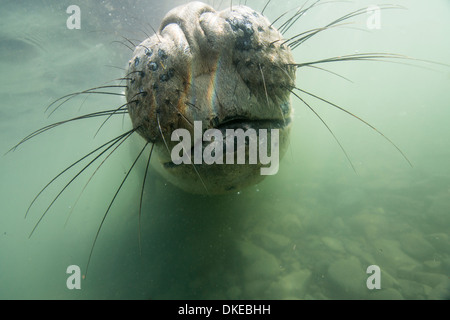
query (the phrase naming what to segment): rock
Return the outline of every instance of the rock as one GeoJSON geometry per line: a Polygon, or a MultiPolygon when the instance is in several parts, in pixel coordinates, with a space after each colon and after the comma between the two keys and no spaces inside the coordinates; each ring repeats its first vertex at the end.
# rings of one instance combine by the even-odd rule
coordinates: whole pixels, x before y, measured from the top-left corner
{"type": "Polygon", "coordinates": [[[241,253],[243,273],[246,281],[266,279],[270,279],[271,280],[278,276],[280,272],[280,265],[277,259],[271,254],[265,250],[249,242],[244,242],[242,241],[238,243],[240,253],[241,253]]]}
{"type": "Polygon", "coordinates": [[[424,261],[424,265],[429,269],[433,270],[437,271],[436,270],[440,269],[441,265],[442,265],[441,261],[437,260],[426,260],[428,261],[424,261]]]}
{"type": "Polygon", "coordinates": [[[267,294],[267,289],[270,285],[270,281],[263,279],[261,280],[257,279],[255,280],[245,281],[244,290],[244,294],[241,299],[252,299],[250,300],[259,299],[271,299],[270,294],[268,297],[267,294]]]}
{"type": "Polygon", "coordinates": [[[412,257],[422,261],[432,258],[435,252],[435,250],[432,245],[419,234],[413,233],[408,233],[400,236],[401,247],[404,252],[408,254],[412,257]]]}
{"type": "Polygon", "coordinates": [[[448,282],[448,277],[445,275],[436,273],[420,272],[415,272],[410,275],[412,279],[416,281],[434,288],[435,287],[440,284],[448,282]]]}
{"type": "Polygon", "coordinates": [[[381,272],[381,278],[380,280],[381,284],[381,288],[385,289],[392,288],[397,288],[400,286],[398,281],[387,271],[383,269],[380,268],[381,272]]]}
{"type": "Polygon", "coordinates": [[[269,232],[257,232],[252,235],[252,241],[257,245],[263,248],[268,251],[275,252],[279,252],[287,248],[291,242],[289,238],[285,236],[269,232]]]}
{"type": "Polygon", "coordinates": [[[384,234],[390,230],[390,226],[386,217],[377,211],[369,212],[365,211],[351,218],[350,222],[354,230],[359,230],[367,239],[371,240],[379,238],[384,234]]]}
{"type": "Polygon", "coordinates": [[[344,238],[343,240],[344,246],[346,251],[352,255],[357,256],[360,260],[362,264],[365,264],[370,265],[374,263],[375,259],[372,253],[371,254],[372,248],[368,246],[367,245],[364,238],[362,237],[357,237],[356,239],[350,238],[344,238]]]}
{"type": "Polygon", "coordinates": [[[328,278],[331,284],[334,285],[334,294],[339,298],[361,299],[367,296],[369,290],[366,285],[366,281],[368,276],[366,273],[366,268],[361,266],[360,261],[355,257],[349,257],[351,258],[338,260],[331,264],[328,270],[328,278]]]}
{"type": "Polygon", "coordinates": [[[432,244],[435,249],[440,253],[445,253],[450,255],[450,236],[444,233],[435,233],[426,236],[426,240],[428,240],[430,244],[432,244]]]}
{"type": "Polygon", "coordinates": [[[271,284],[268,290],[268,296],[272,299],[289,299],[293,297],[297,299],[303,298],[307,288],[309,281],[311,277],[311,271],[307,270],[298,270],[281,277],[280,279],[276,281],[271,284]]]}
{"type": "Polygon", "coordinates": [[[242,291],[241,288],[235,285],[226,290],[226,293],[227,299],[236,300],[241,298],[242,291]]]}
{"type": "Polygon", "coordinates": [[[445,233],[444,229],[448,231],[448,227],[450,224],[450,215],[448,214],[450,211],[449,192],[445,191],[435,196],[432,203],[429,208],[426,214],[426,220],[433,224],[438,228],[442,228],[445,233]]]}
{"type": "Polygon", "coordinates": [[[377,289],[372,290],[369,295],[369,299],[378,300],[404,300],[404,298],[401,293],[392,288],[387,288],[389,289],[381,289],[377,290],[377,289]]]}
{"type": "Polygon", "coordinates": [[[425,299],[426,295],[425,288],[426,287],[422,284],[414,281],[402,279],[399,279],[398,282],[401,288],[401,291],[403,295],[406,299],[421,299],[419,300],[425,299]]]}
{"type": "Polygon", "coordinates": [[[403,252],[400,247],[400,243],[398,241],[387,239],[378,239],[373,242],[374,249],[378,252],[376,256],[377,261],[373,263],[379,265],[382,270],[384,265],[404,271],[416,271],[421,269],[420,264],[415,260],[403,252]]]}
{"type": "Polygon", "coordinates": [[[283,213],[283,214],[279,216],[276,223],[271,229],[271,231],[278,232],[279,230],[283,230],[285,234],[292,235],[298,235],[302,233],[303,227],[302,223],[298,214],[283,213]]]}
{"type": "Polygon", "coordinates": [[[327,237],[322,237],[321,239],[322,241],[326,246],[328,248],[331,250],[336,251],[342,253],[346,252],[342,243],[339,239],[335,238],[327,237]]]}
{"type": "Polygon", "coordinates": [[[450,257],[447,257],[442,259],[443,268],[447,269],[445,270],[450,270],[450,257]]]}
{"type": "Polygon", "coordinates": [[[430,293],[428,297],[429,299],[436,300],[450,300],[450,281],[447,277],[447,279],[433,288],[430,293]]]}

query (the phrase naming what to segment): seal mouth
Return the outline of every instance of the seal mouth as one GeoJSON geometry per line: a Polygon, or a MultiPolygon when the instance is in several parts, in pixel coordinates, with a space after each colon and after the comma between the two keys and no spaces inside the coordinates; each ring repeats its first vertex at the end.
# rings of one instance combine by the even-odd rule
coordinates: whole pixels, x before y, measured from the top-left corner
{"type": "Polygon", "coordinates": [[[276,128],[281,129],[290,124],[291,120],[290,118],[280,119],[259,119],[253,120],[243,117],[235,116],[227,118],[218,125],[213,128],[223,131],[221,130],[232,129],[238,129],[240,128],[245,130],[250,128],[257,129],[272,129],[276,128]]]}
{"type": "MultiPolygon", "coordinates": [[[[264,119],[252,120],[242,117],[230,117],[215,127],[204,129],[202,132],[203,135],[207,129],[215,129],[221,132],[223,139],[222,141],[199,141],[196,143],[202,143],[202,154],[206,148],[214,143],[221,142],[223,155],[231,152],[234,156],[238,153],[236,149],[231,151],[227,149],[226,141],[228,134],[227,130],[231,130],[234,132],[239,129],[243,130],[244,132],[248,132],[248,130],[254,130],[257,138],[259,137],[259,130],[265,130],[269,136],[272,129],[281,130],[288,128],[291,123],[291,118],[289,117],[282,120],[280,119],[264,119]]],[[[170,170],[175,168],[189,165],[184,163],[176,164],[171,160],[169,161],[163,162],[163,167],[170,170]]],[[[188,149],[188,154],[194,154],[196,145],[194,140],[189,151],[188,149]]],[[[245,147],[248,148],[251,137],[245,140],[245,147]]],[[[237,137],[234,135],[234,146],[238,145],[237,137]]]]}

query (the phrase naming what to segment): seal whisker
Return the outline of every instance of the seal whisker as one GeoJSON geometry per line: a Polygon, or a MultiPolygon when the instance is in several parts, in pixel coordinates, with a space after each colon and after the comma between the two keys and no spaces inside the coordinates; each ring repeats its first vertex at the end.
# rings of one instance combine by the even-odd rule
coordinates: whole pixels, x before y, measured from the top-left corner
{"type": "Polygon", "coordinates": [[[312,65],[306,65],[304,66],[309,67],[311,68],[320,70],[331,74],[341,78],[349,82],[353,83],[353,81],[346,77],[333,71],[323,68],[312,65]]]}
{"type": "Polygon", "coordinates": [[[272,0],[268,0],[265,5],[261,12],[261,15],[264,15],[264,12],[267,7],[271,1],[272,0]]]}
{"type": "Polygon", "coordinates": [[[279,16],[269,25],[269,29],[273,27],[276,22],[283,17],[292,10],[294,9],[291,9],[283,13],[279,16]]]}
{"type": "Polygon", "coordinates": [[[317,5],[320,1],[321,0],[317,0],[308,7],[304,9],[303,9],[307,3],[309,1],[305,1],[303,5],[299,7],[299,8],[295,14],[284,22],[278,29],[281,34],[283,34],[289,30],[298,20],[301,16],[302,16],[308,11],[317,5]]]}
{"type": "MultiPolygon", "coordinates": [[[[11,151],[14,151],[19,146],[30,139],[51,129],[66,123],[78,120],[82,120],[96,117],[107,116],[114,113],[115,110],[106,110],[104,111],[96,112],[80,116],[62,121],[57,122],[43,127],[31,133],[25,137],[18,143],[10,149],[7,153],[11,151]]],[[[123,111],[123,113],[127,113],[127,111],[123,111]]]]}
{"type": "MultiPolygon", "coordinates": [[[[50,209],[63,192],[64,192],[71,183],[76,180],[76,178],[95,162],[96,160],[118,142],[122,140],[122,142],[121,143],[127,139],[129,137],[137,130],[135,129],[131,129],[126,135],[122,135],[115,141],[109,146],[99,154],[84,167],[66,184],[53,200],[41,216],[35,225],[29,236],[29,238],[31,237],[38,226],[46,214],[50,209]]],[[[64,172],[66,171],[65,169],[64,172]]]]}
{"type": "MultiPolygon", "coordinates": [[[[263,71],[262,72],[262,68],[260,64],[258,64],[259,69],[261,73],[262,80],[264,88],[264,90],[266,98],[267,105],[268,107],[270,106],[268,93],[267,90],[266,84],[263,71]]],[[[281,109],[280,110],[282,113],[281,109]]],[[[282,115],[283,117],[283,114],[282,115]]]]}
{"type": "Polygon", "coordinates": [[[126,71],[126,69],[122,67],[111,65],[104,65],[105,67],[109,67],[121,70],[122,71],[126,71]]]}
{"type": "Polygon", "coordinates": [[[335,108],[344,112],[363,123],[370,128],[378,133],[394,147],[397,149],[397,150],[403,157],[408,163],[411,167],[413,166],[409,159],[407,157],[401,149],[390,139],[386,136],[380,131],[372,125],[360,117],[338,105],[318,96],[305,90],[295,87],[293,88],[297,90],[310,96],[322,101],[335,108]]]}
{"type": "MultiPolygon", "coordinates": [[[[270,107],[269,96],[267,90],[267,88],[264,75],[262,68],[260,64],[258,64],[259,69],[261,73],[264,89],[266,98],[267,106],[270,107]]],[[[283,118],[284,125],[286,125],[286,120],[283,113],[282,107],[278,104],[276,105],[278,106],[281,116],[282,120],[283,118]]]]}
{"type": "Polygon", "coordinates": [[[115,96],[119,96],[123,97],[126,96],[122,93],[110,92],[98,91],[94,91],[92,92],[81,92],[73,95],[62,102],[54,109],[51,111],[47,117],[48,118],[60,107],[65,103],[74,97],[75,97],[81,94],[101,94],[115,96]]]}
{"type": "Polygon", "coordinates": [[[142,186],[141,191],[139,206],[138,221],[138,236],[139,248],[140,254],[142,254],[141,237],[141,227],[142,205],[144,190],[148,171],[153,150],[155,144],[153,142],[152,144],[147,162],[146,168],[144,174],[142,186]]]}
{"type": "Polygon", "coordinates": [[[130,131],[123,134],[110,140],[99,147],[90,152],[76,161],[71,164],[71,165],[67,167],[57,175],[44,186],[35,197],[30,204],[25,214],[25,219],[34,203],[37,199],[43,192],[49,186],[62,175],[77,164],[104,147],[109,144],[113,143],[114,141],[122,139],[122,138],[128,134],[131,130],[130,131]]]}
{"type": "MultiPolygon", "coordinates": [[[[293,49],[294,49],[315,35],[323,31],[328,29],[333,26],[342,25],[341,22],[366,13],[368,8],[366,7],[351,12],[336,19],[325,26],[321,28],[317,28],[314,32],[309,32],[315,30],[313,29],[304,33],[310,33],[288,45],[293,49]]],[[[308,10],[317,4],[321,0],[318,0],[313,4],[309,7],[295,14],[294,17],[298,15],[295,20],[291,22],[286,28],[280,28],[280,32],[283,34],[308,10]]],[[[404,7],[397,5],[380,5],[379,8],[380,10],[385,9],[404,9],[404,7]]],[[[320,4],[328,3],[329,2],[324,2],[320,4]]],[[[295,37],[303,34],[301,33],[295,37]]]]}
{"type": "Polygon", "coordinates": [[[349,156],[341,143],[330,127],[328,125],[318,113],[314,110],[310,104],[309,104],[297,94],[291,90],[290,90],[292,94],[293,94],[313,112],[323,124],[331,134],[338,144],[340,148],[344,154],[352,168],[355,173],[357,174],[357,172],[349,156]]]}
{"type": "Polygon", "coordinates": [[[122,96],[126,96],[122,93],[106,92],[79,92],[81,93],[76,93],[72,95],[68,98],[62,102],[51,111],[47,117],[49,118],[55,111],[65,103],[74,97],[83,94],[98,94],[105,95],[122,96]]]}
{"type": "Polygon", "coordinates": [[[303,63],[293,64],[298,68],[305,66],[309,66],[317,64],[328,63],[332,62],[355,61],[369,61],[389,63],[404,65],[430,70],[431,69],[420,65],[403,62],[401,60],[409,61],[413,61],[440,66],[450,67],[450,65],[424,59],[420,59],[411,57],[405,55],[389,53],[360,53],[358,54],[353,54],[335,57],[324,59],[303,63]]]}
{"type": "MultiPolygon", "coordinates": [[[[131,101],[124,104],[119,107],[109,114],[108,116],[102,123],[99,127],[95,134],[94,133],[94,138],[95,138],[101,129],[104,125],[112,116],[116,114],[121,110],[123,110],[124,107],[128,107],[128,105],[134,102],[136,102],[139,100],[131,100],[131,101]]],[[[127,114],[128,112],[127,110],[126,112],[122,112],[121,114],[127,114]]]]}
{"type": "Polygon", "coordinates": [[[117,189],[102,219],[94,239],[87,262],[85,275],[87,275],[88,270],[94,248],[100,232],[106,218],[115,200],[121,189],[128,177],[135,165],[146,148],[150,142],[146,142],[144,146],[136,158],[123,179],[121,183],[117,189]]]}
{"type": "Polygon", "coordinates": [[[185,115],[176,108],[177,107],[173,105],[172,102],[169,101],[169,103],[176,111],[183,119],[193,127],[194,126],[192,122],[188,119],[187,119],[185,115]]]}
{"type": "MultiPolygon", "coordinates": [[[[164,135],[161,128],[159,117],[159,113],[157,111],[156,115],[159,131],[160,133],[167,150],[170,156],[171,153],[167,143],[164,135]]],[[[196,167],[194,163],[192,162],[188,153],[183,149],[186,154],[189,158],[189,159],[192,164],[193,168],[195,171],[207,193],[208,193],[208,190],[196,167]]],[[[173,132],[176,133],[176,131],[173,132]]]]}
{"type": "MultiPolygon", "coordinates": [[[[79,200],[84,192],[84,191],[94,176],[98,171],[100,168],[106,161],[120,146],[126,139],[128,137],[126,137],[107,155],[97,167],[89,178],[79,194],[76,201],[75,202],[72,206],[68,216],[66,220],[65,225],[65,227],[73,211],[79,200]]],[[[132,131],[130,134],[131,135],[132,131]]]]}
{"type": "Polygon", "coordinates": [[[342,24],[337,24],[321,27],[315,28],[302,32],[291,37],[282,42],[281,45],[285,45],[286,44],[293,49],[294,49],[299,45],[314,35],[315,35],[320,32],[336,27],[341,27],[341,26],[349,24],[350,23],[340,23],[342,24]],[[297,39],[298,40],[292,41],[295,39],[297,39]],[[302,37],[299,39],[296,38],[302,37]]]}
{"type": "Polygon", "coordinates": [[[64,99],[66,99],[55,108],[52,112],[53,112],[63,104],[72,98],[72,97],[88,93],[93,93],[110,94],[123,96],[123,94],[122,94],[107,92],[106,93],[94,91],[93,90],[101,89],[126,88],[126,86],[122,85],[109,85],[107,86],[102,86],[91,88],[86,90],[68,94],[61,97],[57,99],[51,103],[46,107],[45,112],[46,112],[55,104],[60,101],[64,99]]]}
{"type": "MultiPolygon", "coordinates": [[[[189,161],[191,164],[195,172],[202,184],[205,189],[206,193],[206,194],[210,194],[209,193],[208,189],[204,181],[198,171],[195,164],[194,163],[191,158],[191,156],[183,147],[183,150],[184,154],[188,157],[189,161]]],[[[178,140],[180,140],[180,138],[177,132],[175,131],[173,132],[178,136],[178,140]]],[[[170,155],[170,150],[169,153],[170,155]]]]}
{"type": "Polygon", "coordinates": [[[156,117],[159,131],[160,133],[167,150],[169,155],[171,154],[169,153],[171,153],[162,130],[160,123],[159,116],[159,111],[156,112],[156,117]]]}
{"type": "Polygon", "coordinates": [[[124,46],[129,49],[129,50],[133,52],[134,50],[135,49],[129,46],[125,43],[123,41],[115,40],[113,41],[110,42],[113,43],[118,43],[124,46]]]}
{"type": "MultiPolygon", "coordinates": [[[[121,36],[123,39],[132,45],[132,47],[136,47],[136,44],[134,43],[128,38],[124,36],[121,36]]],[[[137,41],[139,42],[139,40],[135,40],[137,41]]],[[[136,39],[132,39],[134,40],[136,39]]]]}
{"type": "Polygon", "coordinates": [[[415,59],[404,55],[388,53],[360,53],[356,54],[352,54],[339,56],[302,63],[292,64],[298,68],[311,65],[326,63],[334,62],[351,61],[375,61],[390,62],[394,63],[396,61],[391,61],[388,59],[398,59],[413,60],[422,61],[419,59],[415,59]]]}
{"type": "Polygon", "coordinates": [[[198,110],[199,110],[199,107],[198,107],[194,104],[188,101],[186,101],[185,104],[198,110]]]}
{"type": "Polygon", "coordinates": [[[156,36],[159,42],[160,44],[161,42],[161,40],[158,34],[154,28],[150,23],[147,23],[150,27],[156,36]]]}

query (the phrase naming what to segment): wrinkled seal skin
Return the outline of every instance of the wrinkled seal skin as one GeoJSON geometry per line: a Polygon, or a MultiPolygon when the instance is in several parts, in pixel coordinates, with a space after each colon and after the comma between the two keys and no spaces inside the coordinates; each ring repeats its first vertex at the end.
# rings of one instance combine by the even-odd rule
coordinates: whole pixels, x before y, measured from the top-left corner
{"type": "Polygon", "coordinates": [[[201,2],[192,2],[171,10],[164,18],[158,32],[137,46],[128,65],[126,95],[129,113],[134,127],[144,139],[154,144],[159,159],[157,168],[169,181],[187,191],[194,193],[218,194],[238,190],[261,181],[265,177],[259,173],[262,164],[215,164],[173,165],[166,144],[170,149],[179,142],[171,142],[171,133],[178,128],[187,129],[194,138],[193,121],[202,121],[203,130],[217,128],[224,133],[226,128],[260,129],[279,128],[279,153],[281,158],[287,148],[292,114],[289,90],[294,86],[295,74],[294,60],[289,48],[284,45],[282,36],[263,15],[246,6],[239,6],[218,11],[201,2]]]}

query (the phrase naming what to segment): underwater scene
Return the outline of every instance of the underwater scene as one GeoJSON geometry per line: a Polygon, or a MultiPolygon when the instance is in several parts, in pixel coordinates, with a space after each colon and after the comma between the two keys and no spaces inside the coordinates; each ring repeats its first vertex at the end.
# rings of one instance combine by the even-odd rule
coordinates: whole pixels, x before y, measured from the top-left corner
{"type": "MultiPolygon", "coordinates": [[[[245,4],[251,14],[243,20],[228,19],[226,28],[213,16],[211,26],[227,40],[231,32],[241,35],[237,43],[217,52],[238,50],[246,63],[238,68],[259,79],[259,101],[268,102],[275,96],[289,97],[285,104],[274,98],[276,127],[291,129],[280,156],[278,172],[253,180],[241,173],[242,164],[222,164],[225,175],[208,175],[206,165],[188,167],[196,184],[176,185],[184,170],[168,178],[159,170],[168,144],[162,131],[174,123],[191,123],[179,110],[171,110],[176,121],[167,124],[159,108],[147,118],[137,111],[137,118],[132,118],[131,100],[155,97],[136,86],[130,99],[131,83],[147,79],[137,68],[136,52],[161,60],[147,66],[162,72],[152,90],[168,90],[168,100],[176,94],[171,85],[182,71],[170,67],[164,53],[139,44],[147,38],[163,48],[165,39],[158,29],[168,11],[189,2],[180,0],[24,1],[1,0],[0,19],[0,299],[277,299],[300,300],[373,299],[442,300],[450,297],[450,0],[337,1],[293,0],[204,1],[209,7],[230,12],[245,4]],[[280,32],[284,38],[252,49],[257,34],[280,32]],[[268,62],[294,60],[272,69],[255,62],[265,53],[268,62]],[[153,120],[157,142],[136,123],[153,120]],[[236,176],[239,184],[221,189],[228,172],[236,176]],[[253,25],[247,21],[267,21],[271,25],[253,25]],[[267,54],[284,50],[287,58],[267,54]],[[216,195],[211,180],[222,192],[216,195]],[[113,140],[109,149],[98,149],[113,140]]],[[[216,81],[210,85],[218,98],[222,86],[233,88],[241,83],[224,76],[230,67],[219,64],[216,81]]],[[[244,103],[242,113],[264,113],[264,107],[244,103]]],[[[201,69],[211,57],[202,54],[193,61],[201,69]]],[[[226,98],[236,102],[240,96],[226,90],[226,98]]],[[[184,54],[196,47],[192,43],[190,48],[175,48],[184,54]]],[[[198,84],[197,100],[214,98],[203,96],[198,84]]],[[[192,22],[171,17],[177,25],[192,22]]],[[[173,158],[162,169],[176,167],[173,158]]],[[[215,51],[213,41],[203,44],[215,51]]],[[[195,105],[188,112],[201,114],[195,105]]]]}

